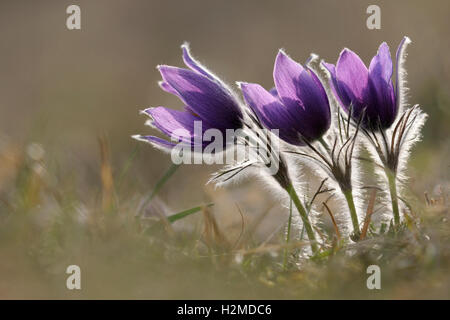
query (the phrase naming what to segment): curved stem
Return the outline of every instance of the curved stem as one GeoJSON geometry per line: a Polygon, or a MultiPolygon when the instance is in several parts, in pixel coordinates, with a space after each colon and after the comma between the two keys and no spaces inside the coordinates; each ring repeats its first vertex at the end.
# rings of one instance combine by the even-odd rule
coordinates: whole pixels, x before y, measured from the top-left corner
{"type": "Polygon", "coordinates": [[[398,226],[400,222],[400,216],[399,212],[398,199],[396,181],[396,177],[395,173],[387,169],[385,171],[388,180],[391,199],[392,203],[392,207],[394,218],[394,226],[398,226]]]}
{"type": "Polygon", "coordinates": [[[308,215],[297,194],[293,186],[289,185],[286,190],[290,196],[299,213],[304,225],[307,234],[310,241],[311,247],[313,254],[317,253],[318,249],[317,243],[316,242],[315,237],[308,215]]]}
{"type": "Polygon", "coordinates": [[[360,233],[358,217],[357,215],[353,197],[352,190],[353,189],[349,189],[345,191],[344,190],[342,191],[346,199],[349,209],[353,227],[355,238],[359,237],[360,233]]]}

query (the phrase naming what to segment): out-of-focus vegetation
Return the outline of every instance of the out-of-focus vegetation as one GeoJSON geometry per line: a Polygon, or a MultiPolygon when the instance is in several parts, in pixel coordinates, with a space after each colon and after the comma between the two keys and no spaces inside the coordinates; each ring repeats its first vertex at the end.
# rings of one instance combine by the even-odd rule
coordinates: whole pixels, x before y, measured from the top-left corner
{"type": "MultiPolygon", "coordinates": [[[[241,223],[224,227],[215,215],[215,208],[210,203],[174,215],[154,192],[141,194],[127,185],[133,178],[126,169],[132,165],[134,153],[114,175],[111,165],[107,141],[101,137],[97,178],[101,183],[99,188],[86,185],[84,190],[75,190],[70,175],[58,176],[54,169],[47,165],[45,150],[39,145],[30,143],[25,150],[9,145],[3,145],[0,154],[0,246],[1,298],[262,298],[449,298],[450,239],[448,197],[444,188],[436,195],[429,194],[411,201],[412,212],[406,216],[407,226],[399,235],[371,236],[360,242],[343,247],[337,241],[330,245],[323,255],[308,261],[298,260],[299,249],[307,244],[293,240],[286,246],[283,229],[272,223],[274,232],[265,239],[254,236],[265,215],[250,222],[238,206],[231,210],[241,212],[241,223]],[[67,291],[65,269],[72,264],[80,265],[82,272],[82,291],[67,291]],[[373,264],[380,265],[382,272],[382,290],[372,292],[366,288],[366,267],[373,264]]],[[[162,180],[177,179],[173,167],[162,180]]]]}
{"type": "Polygon", "coordinates": [[[0,176],[0,298],[449,298],[450,286],[449,271],[450,257],[448,194],[450,185],[450,68],[448,26],[449,2],[445,0],[428,3],[420,1],[379,1],[382,11],[382,30],[370,31],[365,28],[365,11],[370,1],[249,1],[239,3],[199,0],[175,3],[166,1],[81,1],[82,31],[71,31],[65,29],[65,3],[50,1],[1,1],[0,6],[0,176]],[[273,62],[277,49],[283,46],[296,60],[306,59],[312,51],[331,62],[335,61],[341,48],[347,46],[358,52],[366,61],[373,55],[380,42],[387,41],[393,51],[404,34],[413,40],[406,63],[411,103],[418,103],[429,116],[423,132],[423,141],[414,148],[409,171],[410,179],[406,192],[412,211],[407,228],[398,236],[372,237],[344,248],[331,247],[327,256],[297,265],[296,255],[303,244],[294,239],[286,247],[284,234],[289,212],[261,186],[250,181],[223,190],[204,185],[216,167],[184,165],[177,169],[150,200],[152,192],[171,165],[169,157],[130,139],[131,134],[150,132],[137,110],[147,106],[181,107],[181,103],[157,88],[158,73],[154,68],[158,63],[181,65],[179,45],[184,41],[190,41],[194,55],[226,79],[258,82],[270,87],[273,62]],[[82,273],[82,291],[67,291],[65,269],[72,264],[80,265],[82,273]],[[366,269],[369,264],[381,265],[383,290],[368,290],[366,269]],[[167,217],[178,213],[187,217],[171,222],[167,217]]]}

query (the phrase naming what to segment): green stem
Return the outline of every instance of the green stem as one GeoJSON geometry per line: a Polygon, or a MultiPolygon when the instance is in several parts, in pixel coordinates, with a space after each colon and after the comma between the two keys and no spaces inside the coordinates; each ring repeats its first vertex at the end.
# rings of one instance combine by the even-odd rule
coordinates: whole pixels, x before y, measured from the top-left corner
{"type": "Polygon", "coordinates": [[[394,218],[394,226],[398,226],[400,222],[400,217],[398,203],[398,199],[396,181],[396,174],[391,171],[386,169],[385,172],[388,180],[391,199],[392,203],[392,207],[394,218]]]}
{"type": "Polygon", "coordinates": [[[309,239],[310,241],[311,247],[313,254],[317,253],[318,249],[313,230],[306,211],[299,198],[293,186],[289,185],[287,189],[287,191],[290,196],[300,215],[302,220],[309,239]]]}
{"type": "MultiPolygon", "coordinates": [[[[286,239],[286,244],[288,244],[290,239],[291,226],[292,220],[292,199],[290,199],[289,214],[288,224],[287,228],[286,239]]],[[[286,270],[287,266],[288,250],[289,252],[288,248],[285,248],[284,252],[283,269],[284,270],[286,270]]]]}
{"type": "Polygon", "coordinates": [[[351,217],[355,238],[359,237],[360,233],[358,217],[357,215],[353,197],[352,190],[353,189],[348,189],[350,190],[343,191],[343,193],[346,199],[349,209],[351,217]]]}
{"type": "Polygon", "coordinates": [[[320,137],[318,140],[324,147],[328,152],[330,150],[328,145],[323,138],[324,137],[320,137]]]}

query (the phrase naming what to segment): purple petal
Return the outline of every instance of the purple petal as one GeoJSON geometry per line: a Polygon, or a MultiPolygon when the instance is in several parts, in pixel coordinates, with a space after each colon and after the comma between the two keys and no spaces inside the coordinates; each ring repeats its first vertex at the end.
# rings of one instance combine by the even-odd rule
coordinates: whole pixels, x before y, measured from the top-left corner
{"type": "Polygon", "coordinates": [[[297,145],[301,145],[302,143],[298,132],[295,130],[296,124],[294,120],[284,105],[275,97],[273,95],[258,84],[245,83],[241,83],[240,86],[245,100],[249,106],[257,116],[265,127],[269,129],[279,129],[280,138],[289,143],[297,145]]]}
{"type": "Polygon", "coordinates": [[[325,133],[329,128],[331,119],[330,110],[327,95],[322,85],[316,75],[308,69],[307,70],[280,51],[275,62],[274,74],[274,78],[277,90],[281,100],[291,115],[296,121],[295,128],[306,138],[310,140],[315,140],[325,133]]]}
{"type": "Polygon", "coordinates": [[[330,84],[331,90],[334,96],[338,102],[342,107],[348,106],[350,102],[346,101],[345,105],[341,98],[341,94],[339,90],[338,83],[336,76],[336,70],[335,65],[329,63],[323,62],[322,61],[322,65],[329,71],[330,75],[330,84]]]}
{"type": "Polygon", "coordinates": [[[276,58],[273,75],[276,89],[280,98],[283,102],[288,101],[294,101],[298,100],[298,84],[297,82],[301,75],[301,74],[305,72],[304,68],[299,64],[286,55],[283,51],[279,51],[279,52],[276,58]]]}
{"type": "Polygon", "coordinates": [[[278,98],[278,93],[276,87],[273,87],[273,88],[269,90],[269,93],[273,95],[274,97],[278,98]]]}
{"type": "Polygon", "coordinates": [[[331,119],[331,116],[328,98],[325,90],[322,84],[317,76],[311,69],[307,68],[301,75],[298,81],[298,90],[297,94],[302,102],[306,112],[311,114],[315,114],[317,118],[323,118],[325,123],[328,123],[327,130],[331,119]]]}
{"type": "Polygon", "coordinates": [[[208,70],[192,57],[189,46],[186,42],[185,44],[182,45],[182,55],[184,63],[191,69],[213,80],[215,80],[215,78],[208,70]]]}
{"type": "Polygon", "coordinates": [[[391,77],[393,72],[393,67],[388,45],[386,43],[382,43],[378,51],[377,55],[374,56],[369,67],[369,72],[371,91],[372,100],[367,109],[367,115],[373,121],[379,120],[382,127],[385,128],[389,127],[393,122],[397,113],[395,102],[395,95],[391,77]]]}
{"type": "Polygon", "coordinates": [[[168,150],[172,149],[176,144],[176,143],[171,142],[161,138],[154,136],[144,136],[138,135],[133,137],[138,140],[143,141],[150,143],[156,147],[168,150]]]}
{"type": "MultiPolygon", "coordinates": [[[[189,113],[190,112],[179,111],[162,107],[155,108],[149,108],[143,111],[153,119],[152,124],[158,129],[166,135],[172,138],[190,143],[193,139],[195,135],[194,124],[195,121],[202,121],[199,118],[189,113]]],[[[201,122],[202,128],[200,134],[203,134],[204,130],[208,129],[209,127],[207,123],[201,122]]]]}
{"type": "Polygon", "coordinates": [[[288,98],[284,98],[283,101],[288,110],[296,120],[302,123],[297,126],[300,132],[306,137],[311,140],[314,140],[320,137],[329,127],[331,118],[328,100],[325,90],[316,75],[308,69],[303,69],[298,78],[293,81],[297,89],[296,99],[292,100],[288,98]]]}
{"type": "Polygon", "coordinates": [[[336,66],[336,77],[342,102],[344,102],[347,110],[351,102],[357,115],[367,106],[366,102],[369,95],[369,76],[367,68],[358,55],[348,49],[344,49],[341,53],[336,66]]]}
{"type": "Polygon", "coordinates": [[[157,83],[160,87],[162,89],[167,92],[171,94],[177,95],[178,97],[178,92],[170,86],[167,82],[161,81],[157,83]]]}
{"type": "Polygon", "coordinates": [[[377,54],[373,57],[369,67],[369,76],[378,78],[383,80],[387,82],[391,81],[393,70],[393,66],[389,49],[388,45],[384,41],[380,46],[377,54]]]}
{"type": "Polygon", "coordinates": [[[236,129],[242,127],[242,113],[238,104],[232,96],[228,93],[227,89],[223,87],[218,83],[194,71],[168,66],[160,66],[159,69],[164,81],[168,83],[178,94],[178,95],[185,103],[188,109],[215,128],[220,129],[236,129]]]}

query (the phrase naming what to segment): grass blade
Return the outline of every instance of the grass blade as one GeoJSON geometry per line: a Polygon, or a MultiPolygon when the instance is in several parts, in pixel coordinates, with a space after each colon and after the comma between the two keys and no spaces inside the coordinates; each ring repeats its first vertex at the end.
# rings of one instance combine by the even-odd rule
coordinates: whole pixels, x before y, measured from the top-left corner
{"type": "MultiPolygon", "coordinates": [[[[292,199],[290,199],[289,212],[289,216],[287,229],[286,240],[286,245],[289,243],[291,230],[292,218],[292,199]]],[[[284,251],[283,267],[283,271],[287,269],[288,251],[290,249],[286,247],[284,251]]]]}
{"type": "Polygon", "coordinates": [[[134,160],[138,154],[140,150],[139,148],[140,144],[137,143],[134,148],[132,152],[128,158],[122,170],[118,179],[117,180],[117,189],[121,189],[120,188],[126,175],[132,164],[134,160]]]}
{"type": "Polygon", "coordinates": [[[147,202],[153,199],[153,198],[159,191],[163,186],[176,171],[179,167],[180,165],[175,164],[171,164],[171,165],[167,171],[165,173],[158,181],[155,186],[147,201],[147,202]]]}
{"type": "Polygon", "coordinates": [[[208,203],[210,204],[195,207],[190,209],[185,210],[175,214],[168,216],[167,219],[170,223],[180,220],[188,216],[200,211],[204,208],[206,207],[210,207],[214,205],[213,203],[208,203]]]}
{"type": "Polygon", "coordinates": [[[180,165],[174,164],[172,163],[171,165],[165,173],[157,182],[154,188],[151,193],[148,197],[139,208],[138,211],[139,212],[145,208],[146,208],[148,204],[155,196],[164,185],[169,179],[176,171],[180,165]]]}

